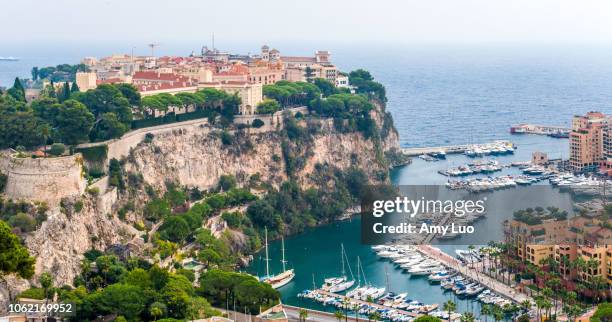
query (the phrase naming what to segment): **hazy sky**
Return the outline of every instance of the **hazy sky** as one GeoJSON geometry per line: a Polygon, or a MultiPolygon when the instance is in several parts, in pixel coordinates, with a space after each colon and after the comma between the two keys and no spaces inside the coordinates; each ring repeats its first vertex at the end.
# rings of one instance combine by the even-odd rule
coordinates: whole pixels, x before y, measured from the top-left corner
{"type": "Polygon", "coordinates": [[[188,0],[161,1],[156,0],[20,0],[3,2],[0,6],[0,29],[2,33],[2,46],[26,47],[42,43],[99,44],[129,44],[141,46],[149,42],[188,44],[199,45],[209,40],[211,32],[215,32],[218,48],[225,44],[244,44],[250,46],[263,43],[318,43],[323,44],[358,43],[411,45],[427,43],[440,44],[518,44],[570,44],[583,43],[608,45],[612,43],[612,1],[566,0],[300,0],[228,0],[224,1],[188,0]]]}

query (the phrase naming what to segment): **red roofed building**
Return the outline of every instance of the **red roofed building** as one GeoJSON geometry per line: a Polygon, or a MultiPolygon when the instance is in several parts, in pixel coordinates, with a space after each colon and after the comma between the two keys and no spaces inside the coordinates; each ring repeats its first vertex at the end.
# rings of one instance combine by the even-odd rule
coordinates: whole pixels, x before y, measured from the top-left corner
{"type": "Polygon", "coordinates": [[[143,96],[152,95],[162,93],[169,93],[171,94],[181,92],[195,92],[197,89],[197,81],[194,80],[188,77],[170,73],[161,73],[154,71],[137,71],[132,77],[132,82],[143,96]]]}

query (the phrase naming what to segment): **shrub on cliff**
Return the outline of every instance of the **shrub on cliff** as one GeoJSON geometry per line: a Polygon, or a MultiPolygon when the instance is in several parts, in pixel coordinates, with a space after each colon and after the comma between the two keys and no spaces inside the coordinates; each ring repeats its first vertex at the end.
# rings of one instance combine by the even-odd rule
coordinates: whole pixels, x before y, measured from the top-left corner
{"type": "Polygon", "coordinates": [[[263,121],[261,119],[257,118],[253,120],[252,125],[255,128],[260,128],[265,125],[263,121]]]}
{"type": "Polygon", "coordinates": [[[189,235],[191,230],[186,220],[179,215],[175,215],[170,217],[166,219],[159,229],[160,238],[164,240],[169,240],[176,243],[184,241],[187,236],[189,235]]]}
{"type": "Polygon", "coordinates": [[[26,232],[24,233],[30,232],[36,229],[36,221],[34,218],[27,214],[23,213],[18,213],[18,214],[10,218],[8,223],[13,227],[15,228],[19,228],[21,232],[26,232]]]}
{"type": "Polygon", "coordinates": [[[7,175],[0,172],[0,192],[3,192],[6,186],[7,180],[8,180],[8,176],[7,175]]]}
{"type": "Polygon", "coordinates": [[[64,144],[60,143],[54,143],[49,150],[48,153],[54,156],[59,156],[63,154],[65,152],[66,148],[64,144]]]}
{"type": "Polygon", "coordinates": [[[164,199],[156,198],[148,202],[143,211],[144,216],[147,220],[156,221],[167,216],[171,214],[170,204],[164,199]]]}
{"type": "Polygon", "coordinates": [[[33,276],[35,259],[29,255],[28,249],[24,247],[17,236],[11,232],[11,228],[4,221],[0,221],[0,279],[3,279],[5,275],[14,273],[23,278],[29,278],[33,276]]]}
{"type": "Polygon", "coordinates": [[[226,131],[223,131],[221,134],[221,140],[222,144],[227,146],[232,144],[234,140],[234,136],[230,133],[226,131]]]}

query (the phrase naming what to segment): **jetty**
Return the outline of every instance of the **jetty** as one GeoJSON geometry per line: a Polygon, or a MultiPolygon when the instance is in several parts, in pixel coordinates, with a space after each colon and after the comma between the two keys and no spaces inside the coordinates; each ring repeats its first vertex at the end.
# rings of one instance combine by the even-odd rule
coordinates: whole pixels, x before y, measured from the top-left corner
{"type": "Polygon", "coordinates": [[[567,138],[571,130],[572,129],[559,126],[552,126],[532,124],[517,124],[510,127],[510,133],[515,134],[528,134],[543,135],[561,138],[567,138]]]}
{"type": "Polygon", "coordinates": [[[511,141],[505,140],[500,140],[492,142],[477,144],[471,144],[451,145],[445,146],[425,147],[403,148],[401,149],[404,155],[409,156],[417,156],[427,154],[443,152],[447,154],[460,154],[465,152],[469,150],[480,149],[486,149],[493,146],[500,145],[505,145],[507,146],[514,145],[511,141]]]}
{"type": "Polygon", "coordinates": [[[526,300],[528,300],[534,303],[533,299],[525,294],[518,292],[513,288],[490,277],[475,268],[470,268],[455,258],[447,254],[440,250],[429,245],[418,245],[416,247],[419,252],[426,256],[436,260],[449,267],[454,269],[461,274],[475,280],[495,292],[502,295],[518,304],[526,300]]]}
{"type": "Polygon", "coordinates": [[[369,302],[358,299],[353,298],[343,295],[322,290],[323,289],[317,289],[311,292],[322,296],[331,297],[338,299],[342,302],[353,304],[361,305],[365,305],[376,308],[382,310],[392,310],[403,315],[413,317],[419,317],[427,314],[421,313],[414,312],[392,307],[379,304],[375,302],[369,302]]]}

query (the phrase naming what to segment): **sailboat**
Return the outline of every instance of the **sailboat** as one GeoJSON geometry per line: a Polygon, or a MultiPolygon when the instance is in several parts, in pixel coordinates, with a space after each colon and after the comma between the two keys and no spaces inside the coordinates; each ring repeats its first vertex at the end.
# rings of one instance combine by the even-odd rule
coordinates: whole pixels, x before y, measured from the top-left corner
{"type": "Polygon", "coordinates": [[[325,283],[322,288],[327,291],[335,293],[344,291],[352,287],[355,283],[354,277],[349,263],[348,262],[348,258],[345,251],[343,244],[341,244],[341,255],[342,271],[342,275],[339,277],[328,278],[324,280],[325,283]],[[347,263],[351,277],[350,281],[346,275],[345,268],[345,257],[347,262],[347,263]]]}
{"type": "Polygon", "coordinates": [[[280,274],[271,276],[269,270],[269,254],[268,250],[267,227],[265,230],[265,245],[266,259],[265,257],[266,265],[266,275],[261,280],[266,283],[271,284],[272,288],[277,289],[287,284],[292,281],[295,276],[295,273],[293,269],[286,270],[285,250],[284,243],[284,239],[281,235],[282,255],[282,264],[283,270],[280,274]]]}

